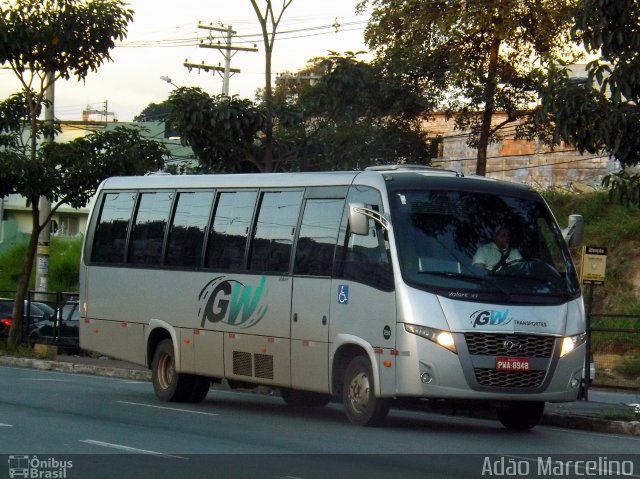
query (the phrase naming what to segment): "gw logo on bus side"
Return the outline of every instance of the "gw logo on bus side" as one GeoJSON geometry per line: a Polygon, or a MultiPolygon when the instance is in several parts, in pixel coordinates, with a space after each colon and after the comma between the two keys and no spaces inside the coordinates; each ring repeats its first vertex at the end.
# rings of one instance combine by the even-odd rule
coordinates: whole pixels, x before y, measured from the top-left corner
{"type": "Polygon", "coordinates": [[[509,324],[513,318],[509,317],[509,308],[503,311],[491,310],[479,310],[470,315],[471,322],[474,328],[478,326],[499,326],[509,324]]]}
{"type": "Polygon", "coordinates": [[[207,321],[214,323],[221,322],[234,326],[239,326],[247,328],[255,325],[264,317],[269,306],[262,301],[268,297],[269,289],[265,288],[266,278],[262,276],[258,285],[246,285],[238,281],[221,276],[213,279],[201,291],[198,298],[201,304],[198,314],[201,318],[201,327],[204,327],[207,321]]]}

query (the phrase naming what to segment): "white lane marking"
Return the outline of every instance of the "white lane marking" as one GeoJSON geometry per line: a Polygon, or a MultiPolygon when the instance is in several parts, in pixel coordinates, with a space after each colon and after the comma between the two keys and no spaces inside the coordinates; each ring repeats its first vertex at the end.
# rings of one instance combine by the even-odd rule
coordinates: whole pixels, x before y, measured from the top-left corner
{"type": "Polygon", "coordinates": [[[37,381],[56,382],[69,382],[68,380],[64,379],[43,378],[42,378],[21,378],[22,380],[29,381],[37,381]]]}
{"type": "Polygon", "coordinates": [[[160,406],[142,403],[133,402],[125,401],[115,401],[122,404],[138,406],[166,410],[178,412],[183,412],[187,413],[204,415],[209,416],[218,416],[218,414],[192,410],[160,406]]]}
{"type": "Polygon", "coordinates": [[[0,427],[13,427],[13,425],[9,424],[0,423],[0,427]]]}
{"type": "Polygon", "coordinates": [[[80,442],[93,445],[110,448],[133,453],[151,455],[167,458],[187,460],[189,459],[185,457],[162,453],[155,451],[148,450],[136,448],[124,445],[108,443],[106,442],[94,440],[80,440],[80,442]]]}

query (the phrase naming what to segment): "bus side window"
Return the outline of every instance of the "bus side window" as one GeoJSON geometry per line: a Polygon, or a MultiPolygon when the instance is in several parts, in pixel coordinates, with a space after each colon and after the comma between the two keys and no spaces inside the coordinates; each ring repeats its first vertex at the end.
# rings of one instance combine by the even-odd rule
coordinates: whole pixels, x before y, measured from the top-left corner
{"type": "Polygon", "coordinates": [[[171,266],[200,267],[205,233],[213,200],[214,192],[186,192],[178,194],[176,210],[171,224],[167,243],[166,264],[171,266]]]}
{"type": "Polygon", "coordinates": [[[163,243],[173,196],[173,193],[163,192],[159,193],[141,193],[139,205],[131,235],[128,263],[132,264],[161,265],[163,243]]]}
{"type": "Polygon", "coordinates": [[[255,229],[251,244],[250,270],[255,272],[274,273],[283,273],[288,272],[294,235],[303,195],[303,191],[283,191],[281,192],[268,192],[262,193],[255,229]]]}
{"type": "Polygon", "coordinates": [[[350,190],[342,222],[340,235],[334,268],[334,277],[355,281],[386,291],[394,290],[393,274],[391,264],[389,246],[384,229],[375,221],[369,220],[369,230],[367,235],[351,234],[348,228],[348,203],[365,203],[366,207],[380,211],[381,200],[380,195],[375,189],[360,187],[355,187],[350,190]]]}
{"type": "Polygon", "coordinates": [[[344,199],[308,199],[305,204],[296,250],[294,264],[294,275],[320,276],[331,276],[334,251],[339,229],[344,199]]]}
{"type": "Polygon", "coordinates": [[[91,258],[93,262],[120,264],[124,262],[125,256],[125,245],[129,228],[129,225],[135,202],[136,194],[132,192],[126,192],[124,193],[111,193],[105,194],[100,215],[95,230],[92,249],[91,258]]]}
{"type": "Polygon", "coordinates": [[[244,259],[249,228],[255,205],[257,191],[240,191],[238,192],[223,192],[218,195],[215,212],[207,242],[207,248],[204,267],[222,270],[245,270],[244,259]]]}

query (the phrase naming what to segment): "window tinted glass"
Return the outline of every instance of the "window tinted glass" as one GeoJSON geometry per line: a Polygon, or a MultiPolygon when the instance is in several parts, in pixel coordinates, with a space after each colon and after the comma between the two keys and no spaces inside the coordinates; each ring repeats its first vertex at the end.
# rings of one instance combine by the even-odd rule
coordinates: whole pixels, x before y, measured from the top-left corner
{"type": "Polygon", "coordinates": [[[296,249],[294,268],[294,274],[320,276],[331,276],[334,249],[338,234],[344,202],[342,199],[311,199],[306,201],[304,212],[296,249]]]}
{"type": "Polygon", "coordinates": [[[251,271],[270,272],[288,272],[292,244],[303,195],[303,191],[287,191],[285,192],[267,192],[262,194],[256,227],[252,242],[250,267],[251,271]]]}
{"type": "Polygon", "coordinates": [[[224,192],[219,194],[214,218],[207,245],[207,252],[205,262],[205,267],[220,269],[244,269],[244,261],[246,241],[257,195],[253,190],[246,192],[224,192]]]}
{"type": "MultiPolygon", "coordinates": [[[[394,289],[390,255],[389,241],[386,233],[380,224],[371,219],[368,220],[368,233],[364,235],[351,234],[348,228],[348,205],[344,211],[338,250],[336,254],[336,268],[335,273],[336,277],[356,281],[380,289],[388,291],[394,289]]],[[[371,188],[355,186],[351,188],[347,199],[347,203],[364,203],[366,208],[382,212],[382,204],[379,192],[371,188]]]]}
{"type": "Polygon", "coordinates": [[[127,237],[130,220],[134,206],[136,194],[131,192],[125,193],[111,193],[104,195],[103,203],[101,213],[96,226],[92,251],[92,261],[106,263],[120,263],[124,262],[125,254],[125,245],[127,237]]]}
{"type": "Polygon", "coordinates": [[[156,265],[161,264],[162,254],[162,249],[165,231],[169,215],[173,193],[145,193],[141,195],[138,209],[131,236],[130,244],[129,263],[135,264],[156,265]]]}
{"type": "Polygon", "coordinates": [[[189,192],[187,193],[178,193],[177,204],[173,220],[170,228],[167,246],[166,264],[174,266],[196,267],[200,266],[205,233],[212,205],[214,192],[189,192]]]}

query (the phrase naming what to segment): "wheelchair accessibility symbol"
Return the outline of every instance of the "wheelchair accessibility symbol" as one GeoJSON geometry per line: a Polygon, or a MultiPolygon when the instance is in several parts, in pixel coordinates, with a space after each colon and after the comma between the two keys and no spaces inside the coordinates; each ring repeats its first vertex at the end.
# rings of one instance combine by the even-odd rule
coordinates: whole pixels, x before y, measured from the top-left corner
{"type": "Polygon", "coordinates": [[[349,298],[349,286],[347,285],[339,285],[338,288],[338,304],[348,304],[349,298]]]}

